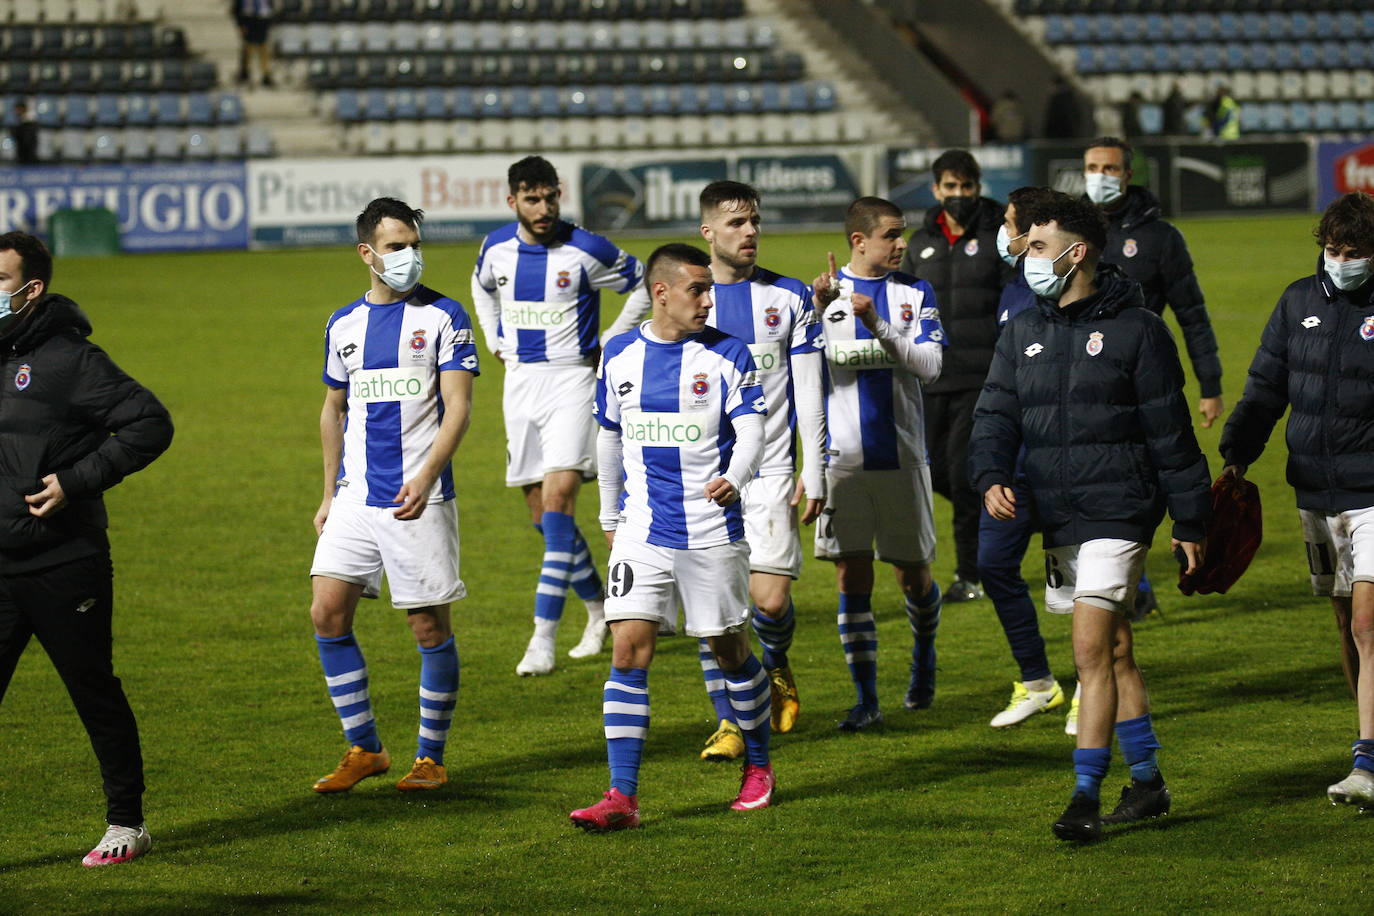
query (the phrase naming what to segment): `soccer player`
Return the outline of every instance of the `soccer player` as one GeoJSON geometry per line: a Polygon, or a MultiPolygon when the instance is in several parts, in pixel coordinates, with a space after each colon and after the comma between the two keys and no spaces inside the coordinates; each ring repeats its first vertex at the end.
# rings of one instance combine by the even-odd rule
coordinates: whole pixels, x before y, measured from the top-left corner
{"type": "Polygon", "coordinates": [[[747,749],[742,783],[733,810],[767,808],[776,785],[769,757],[769,681],[748,643],[749,557],[740,493],[758,470],[763,453],[765,398],[747,345],[707,325],[711,302],[711,258],[693,246],[672,244],[659,247],[648,260],[648,286],[652,299],[653,319],[609,341],[598,373],[596,395],[601,524],[611,545],[606,611],[613,635],[612,666],[603,692],[603,716],[612,784],[599,803],[570,813],[573,823],[591,831],[638,826],[638,771],[650,717],[648,672],[660,624],[675,617],[680,600],[687,633],[710,641],[747,749]]]}
{"type": "Polygon", "coordinates": [[[1330,800],[1374,809],[1374,472],[1374,294],[1370,265],[1374,252],[1374,198],[1357,191],[1340,197],[1326,209],[1314,235],[1322,248],[1314,273],[1288,285],[1261,335],[1241,402],[1226,425],[1219,445],[1227,473],[1240,478],[1260,456],[1276,423],[1291,405],[1286,434],[1288,480],[1295,488],[1314,594],[1329,596],[1342,637],[1343,667],[1357,701],[1359,730],[1350,775],[1327,789],[1330,800]]]}
{"type": "MultiPolygon", "coordinates": [[[[1052,673],[1038,625],[1036,608],[1020,569],[1034,529],[1034,512],[1024,485],[1023,455],[1018,453],[1014,485],[1021,498],[1021,509],[1013,519],[997,520],[981,507],[978,534],[978,561],[982,582],[997,614],[1022,677],[1014,683],[1010,701],[989,723],[993,728],[1004,728],[1022,722],[1039,712],[1060,707],[1065,703],[1064,693],[1052,673]]],[[[1003,327],[1019,313],[1034,306],[1036,297],[1019,268],[1036,205],[1053,195],[1048,188],[1022,187],[1010,193],[996,244],[1001,258],[1017,272],[1002,292],[998,307],[998,327],[1003,327]]],[[[1076,734],[1076,719],[1065,725],[1070,734],[1076,734]]]]}
{"type": "Polygon", "coordinates": [[[1134,659],[1129,613],[1147,549],[1167,506],[1174,521],[1172,544],[1185,555],[1189,573],[1200,567],[1210,504],[1210,477],[1192,430],[1176,348],[1164,322],[1142,306],[1139,287],[1100,259],[1108,237],[1102,213],[1088,201],[1059,195],[1035,208],[1022,269],[1039,300],[1004,327],[976,413],[970,472],[993,519],[1009,522],[1024,510],[1014,479],[1017,454],[1024,445],[1026,486],[1034,500],[1047,554],[1046,606],[1052,611],[1072,614],[1074,654],[1082,695],[1074,763],[1077,780],[1070,804],[1052,828],[1062,840],[1089,841],[1101,836],[1100,784],[1108,769],[1113,725],[1132,778],[1106,823],[1119,823],[1167,813],[1171,799],[1155,760],[1158,748],[1143,679],[1134,659]]]}
{"type": "Polygon", "coordinates": [[[326,683],[349,747],[337,768],[312,786],[317,793],[345,792],[364,778],[386,772],[391,760],[379,737],[370,699],[368,669],[352,628],[360,597],[377,598],[383,571],[389,583],[393,606],[404,610],[421,656],[418,745],[413,767],[395,786],[402,791],[436,790],[447,781],[443,755],[459,687],[459,660],[451,626],[450,605],[467,594],[460,577],[457,508],[450,460],[468,428],[472,382],[479,369],[470,320],[460,303],[422,285],[421,212],[392,197],[371,201],[357,219],[357,253],[369,272],[370,288],[362,297],[333,313],[326,328],[324,378],[326,393],[320,424],[324,463],[324,497],[313,521],[319,537],[311,570],[313,593],[311,616],[326,683]]]}
{"type": "Polygon", "coordinates": [[[600,317],[600,289],[633,294],[608,335],[627,330],[649,310],[639,262],[606,239],[560,219],[560,180],[551,163],[532,155],[513,164],[508,171],[509,204],[518,219],[484,238],[472,279],[473,303],[489,349],[506,367],[503,410],[507,440],[506,485],[522,487],[534,526],[543,534],[545,548],[534,600],[534,632],[515,672],[522,676],[549,674],[555,668],[555,639],[569,586],[586,602],[588,620],[581,639],[568,655],[576,659],[600,653],[605,637],[602,584],[574,518],[576,495],[582,480],[595,477],[594,424],[591,417],[600,317]]]}
{"type": "MultiPolygon", "coordinates": [[[[0,234],[0,376],[5,380],[0,422],[0,489],[0,700],[30,639],[36,637],[51,661],[77,711],[99,763],[106,803],[107,830],[81,862],[87,868],[121,864],[153,848],[143,813],[144,773],[137,722],[112,662],[113,573],[103,492],[146,466],[168,448],[174,434],[171,419],[158,398],[125,373],[89,337],[92,325],[75,302],[51,291],[53,257],[40,239],[18,231],[0,234]]],[[[61,739],[74,750],[75,737],[64,724],[61,739]]],[[[23,825],[11,823],[12,837],[23,825]]]]}
{"type": "MultiPolygon", "coordinates": [[[[824,344],[808,285],[798,280],[784,277],[757,265],[760,228],[759,196],[749,184],[716,180],[700,192],[701,233],[710,245],[713,304],[707,323],[748,344],[770,409],[765,424],[765,452],[757,477],[747,482],[741,495],[750,554],[750,594],[753,605],[752,625],[762,648],[762,661],[771,682],[773,731],[790,732],[799,711],[798,693],[787,655],[796,628],[790,583],[800,575],[802,559],[796,508],[805,494],[802,523],[811,524],[823,505],[823,457],[825,441],[821,351],[824,344]],[[804,459],[802,478],[793,486],[797,431],[800,435],[804,459]]],[[[737,759],[744,751],[744,743],[713,653],[703,639],[699,653],[719,726],[700,755],[707,760],[737,759]]]]}
{"type": "Polygon", "coordinates": [[[858,700],[838,726],[843,731],[860,731],[883,722],[877,692],[877,634],[871,605],[875,540],[878,558],[894,567],[914,639],[910,683],[903,703],[910,710],[930,707],[935,693],[936,640],[942,596],[928,569],[935,553],[931,482],[924,433],[921,385],[939,377],[946,342],[933,292],[926,282],[896,271],[905,249],[903,214],[895,204],[873,196],[852,202],[844,219],[851,257],[845,268],[837,269],[832,254],[828,271],[817,278],[812,289],[825,323],[829,378],[825,393],[829,438],[825,507],[816,528],[816,557],[835,562],[839,590],[838,627],[858,700]]]}
{"type": "MultiPolygon", "coordinates": [[[[1200,390],[1198,409],[1203,427],[1208,429],[1224,410],[1221,381],[1222,373],[1216,339],[1185,240],[1177,228],[1160,217],[1160,203],[1146,187],[1132,185],[1133,148],[1120,138],[1104,137],[1091,141],[1083,153],[1086,197],[1099,206],[1107,220],[1108,236],[1101,262],[1118,266],[1127,278],[1141,285],[1146,308],[1161,316],[1167,303],[1178,321],[1200,390]]],[[[1158,599],[1146,576],[1141,577],[1132,619],[1138,621],[1158,610],[1158,599]]]]}

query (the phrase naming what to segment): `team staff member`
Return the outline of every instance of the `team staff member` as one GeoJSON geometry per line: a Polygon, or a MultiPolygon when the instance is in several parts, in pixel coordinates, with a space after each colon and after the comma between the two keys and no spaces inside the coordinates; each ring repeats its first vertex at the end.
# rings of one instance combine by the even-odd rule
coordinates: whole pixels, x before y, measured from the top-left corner
{"type": "Polygon", "coordinates": [[[52,276],[52,257],[41,241],[20,231],[0,235],[0,473],[0,699],[30,638],[36,636],[60,675],[86,729],[100,765],[107,805],[108,831],[83,860],[84,866],[104,866],[128,861],[152,849],[142,810],[143,767],[136,721],[112,664],[113,574],[102,493],[150,463],[169,446],[174,431],[167,411],[154,395],[120,370],[100,348],[88,341],[91,323],[71,299],[47,292],[52,276]]]}
{"type": "Polygon", "coordinates": [[[1287,478],[1295,488],[1315,594],[1330,596],[1343,641],[1343,662],[1357,700],[1359,736],[1353,747],[1353,770],[1327,791],[1332,801],[1374,808],[1374,380],[1374,284],[1370,280],[1374,241],[1374,198],[1359,192],[1345,195],[1329,205],[1315,233],[1324,250],[1313,274],[1289,284],[1272,313],[1252,362],[1244,395],[1224,430],[1220,446],[1227,472],[1239,477],[1258,459],[1276,422],[1292,407],[1286,430],[1287,478]]]}
{"type": "Polygon", "coordinates": [[[1174,520],[1173,547],[1183,549],[1189,573],[1201,565],[1204,534],[1210,511],[1210,477],[1193,432],[1182,390],[1183,374],[1172,338],[1162,320],[1142,309],[1139,288],[1099,261],[1107,230],[1100,212],[1086,201],[1060,195],[1036,208],[1023,264],[1028,283],[1040,298],[1005,327],[976,412],[971,471],[992,518],[1009,521],[1023,511],[1014,478],[1015,459],[1024,444],[1027,487],[1035,501],[1047,555],[1046,605],[1052,611],[1073,614],[1073,647],[1082,695],[1074,764],[1077,781],[1069,806],[1052,827],[1060,839],[1084,841],[1100,837],[1099,789],[1109,765],[1113,729],[1131,773],[1131,782],[1106,822],[1117,823],[1168,813],[1171,798],[1156,763],[1156,741],[1144,681],[1134,659],[1129,614],[1147,550],[1167,507],[1174,520]]]}
{"type": "Polygon", "coordinates": [[[930,450],[930,468],[933,490],[952,501],[957,577],[944,593],[944,602],[972,601],[982,596],[977,559],[980,498],[969,484],[966,472],[973,411],[997,341],[998,301],[1013,272],[998,255],[997,237],[1003,221],[1003,205],[981,195],[981,168],[969,152],[955,149],[945,152],[934,161],[932,192],[938,204],[927,212],[923,225],[912,231],[900,270],[929,283],[940,308],[941,321],[949,336],[940,377],[922,388],[925,405],[925,440],[930,450]]]}

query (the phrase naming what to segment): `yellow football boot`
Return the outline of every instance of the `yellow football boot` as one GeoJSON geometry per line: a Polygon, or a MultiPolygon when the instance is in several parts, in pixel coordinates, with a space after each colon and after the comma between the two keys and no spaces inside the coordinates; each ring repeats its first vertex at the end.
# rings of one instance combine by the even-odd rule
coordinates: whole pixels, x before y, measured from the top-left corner
{"type": "Polygon", "coordinates": [[[700,757],[703,761],[727,761],[737,759],[745,753],[745,743],[738,725],[728,720],[722,719],[716,732],[708,739],[700,757]]]}
{"type": "Polygon", "coordinates": [[[347,791],[365,778],[387,772],[390,766],[389,753],[383,748],[377,753],[368,752],[361,747],[354,745],[347,751],[339,764],[333,772],[317,780],[312,787],[316,793],[331,793],[347,791]]]}
{"type": "Polygon", "coordinates": [[[784,666],[768,670],[771,690],[771,727],[774,732],[782,733],[791,732],[799,713],[800,705],[797,690],[790,666],[784,666]]]}
{"type": "Polygon", "coordinates": [[[401,791],[420,791],[436,789],[447,783],[446,770],[444,766],[434,762],[432,758],[426,757],[416,758],[409,773],[396,784],[396,788],[401,791]]]}

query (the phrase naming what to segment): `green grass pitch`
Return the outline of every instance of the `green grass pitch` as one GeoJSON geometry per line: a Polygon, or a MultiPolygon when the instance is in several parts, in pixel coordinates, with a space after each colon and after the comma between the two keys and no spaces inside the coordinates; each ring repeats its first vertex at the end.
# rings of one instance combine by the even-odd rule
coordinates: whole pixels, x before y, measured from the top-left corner
{"type": "MultiPolygon", "coordinates": [[[[800,626],[793,655],[804,711],[795,732],[774,739],[779,805],[762,813],[729,813],[739,771],[696,760],[713,725],[691,639],[664,640],[652,679],[654,720],[641,779],[642,831],[591,836],[570,827],[566,812],[594,800],[607,784],[599,698],[608,656],[574,664],[563,655],[581,630],[582,605],[571,598],[554,676],[520,680],[512,673],[527,638],[540,545],[517,492],[502,487],[501,371],[484,352],[471,430],[456,459],[467,598],[455,610],[463,683],[448,752],[449,788],[414,798],[375,778],[343,797],[318,797],[308,788],[343,752],[338,723],[325,694],[307,615],[313,514],[318,502],[321,334],[327,314],[365,289],[364,269],[349,249],[148,256],[59,262],[54,289],[74,297],[94,319],[96,341],[167,403],[178,425],[170,453],[109,494],[117,578],[116,663],[141,724],[154,852],[131,866],[86,871],[77,862],[103,829],[98,771],[84,733],[45,655],[31,645],[0,709],[0,912],[277,912],[378,913],[584,911],[798,912],[1368,911],[1359,893],[1372,871],[1362,850],[1374,823],[1326,803],[1324,788],[1347,772],[1356,714],[1340,673],[1330,605],[1312,596],[1280,437],[1252,471],[1265,496],[1266,542],[1248,575],[1229,595],[1183,598],[1171,585],[1177,567],[1158,541],[1149,568],[1160,589],[1163,617],[1138,628],[1138,654],[1150,683],[1175,812],[1162,823],[1113,830],[1101,845],[1070,849],[1048,831],[1071,790],[1071,747],[1060,714],[1043,715],[1007,732],[987,727],[1017,674],[989,602],[946,607],[940,642],[940,689],[935,707],[919,714],[901,709],[910,637],[891,575],[879,576],[880,685],[889,723],[883,734],[841,735],[833,727],[853,695],[834,628],[835,592],[831,568],[809,559],[795,592],[800,626]]],[[[1285,284],[1314,269],[1313,216],[1183,222],[1222,348],[1227,406],[1237,401],[1259,331],[1285,284]]],[[[382,735],[403,773],[414,746],[418,657],[401,615],[384,602],[366,602],[357,620],[382,735]]],[[[808,279],[821,271],[840,235],[765,235],[763,264],[808,279]]],[[[429,247],[426,283],[466,301],[475,245],[429,247]]],[[[1073,678],[1066,619],[1041,615],[1053,666],[1061,681],[1073,678]]],[[[606,553],[595,523],[596,491],[585,488],[577,512],[600,566],[606,553]]],[[[952,578],[948,504],[937,500],[941,583],[952,578]]],[[[1197,431],[1215,475],[1220,427],[1197,431]]],[[[1118,754],[1103,793],[1108,804],[1127,777],[1118,754]]],[[[1035,544],[1025,570],[1038,598],[1043,560],[1035,544]]],[[[660,239],[634,239],[629,249],[645,256],[660,239]]]]}

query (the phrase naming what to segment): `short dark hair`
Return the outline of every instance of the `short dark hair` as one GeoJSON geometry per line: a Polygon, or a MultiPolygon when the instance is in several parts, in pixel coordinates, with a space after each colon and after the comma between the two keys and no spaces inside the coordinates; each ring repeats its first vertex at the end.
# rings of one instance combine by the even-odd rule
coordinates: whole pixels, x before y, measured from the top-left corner
{"type": "Polygon", "coordinates": [[[1059,192],[1053,192],[1030,208],[1031,225],[1045,225],[1053,221],[1065,233],[1077,236],[1089,245],[1091,257],[1097,257],[1105,247],[1107,239],[1107,221],[1100,208],[1085,198],[1075,197],[1059,192]]]}
{"type": "Polygon", "coordinates": [[[723,204],[737,202],[758,208],[760,204],[760,197],[756,189],[746,183],[730,180],[718,180],[710,183],[701,191],[699,199],[700,209],[703,217],[710,211],[720,208],[723,204]]]}
{"type": "Polygon", "coordinates": [[[900,207],[883,198],[870,196],[857,199],[847,208],[844,227],[847,240],[855,232],[868,237],[879,224],[883,216],[889,216],[904,220],[904,214],[900,207]]]}
{"type": "Polygon", "coordinates": [[[711,264],[710,256],[700,248],[682,243],[669,243],[659,247],[652,252],[646,263],[646,285],[663,279],[661,275],[672,267],[687,265],[710,268],[711,264]]]}
{"type": "Polygon", "coordinates": [[[543,187],[560,188],[560,179],[553,165],[541,156],[531,155],[520,160],[511,165],[508,170],[508,182],[510,191],[513,195],[522,188],[534,189],[543,187]]]}
{"type": "Polygon", "coordinates": [[[1053,193],[1053,189],[1047,187],[1025,186],[1012,191],[1008,196],[1008,203],[1014,207],[1016,212],[1015,224],[1018,233],[1023,234],[1029,231],[1031,224],[1031,212],[1040,202],[1048,200],[1053,193]]]}
{"type": "Polygon", "coordinates": [[[53,264],[52,255],[43,241],[32,235],[19,231],[12,231],[0,235],[0,251],[11,250],[16,252],[20,259],[22,280],[26,283],[36,280],[41,281],[45,288],[51,283],[53,264]]]}
{"type": "Polygon", "coordinates": [[[1134,152],[1132,146],[1126,141],[1117,137],[1103,136],[1090,141],[1083,149],[1084,156],[1090,150],[1096,148],[1116,148],[1122,151],[1124,168],[1130,169],[1132,165],[1134,152]]]}
{"type": "Polygon", "coordinates": [[[1365,192],[1355,191],[1339,197],[1328,206],[1314,232],[1314,236],[1320,246],[1331,245],[1342,248],[1350,247],[1362,251],[1367,251],[1374,247],[1374,198],[1365,192]]]}
{"type": "Polygon", "coordinates": [[[422,210],[409,207],[405,202],[389,197],[381,197],[371,201],[358,216],[356,222],[356,234],[359,243],[370,244],[381,221],[386,218],[393,218],[418,231],[425,215],[422,210]]]}
{"type": "Polygon", "coordinates": [[[959,178],[969,179],[975,182],[981,182],[981,169],[973,155],[966,150],[960,149],[953,149],[942,153],[932,164],[932,170],[934,183],[938,184],[944,172],[950,172],[959,178]]]}

